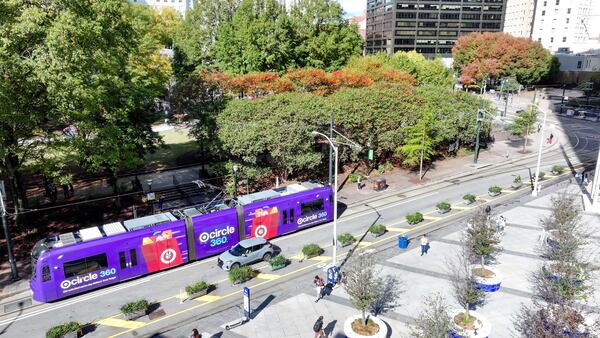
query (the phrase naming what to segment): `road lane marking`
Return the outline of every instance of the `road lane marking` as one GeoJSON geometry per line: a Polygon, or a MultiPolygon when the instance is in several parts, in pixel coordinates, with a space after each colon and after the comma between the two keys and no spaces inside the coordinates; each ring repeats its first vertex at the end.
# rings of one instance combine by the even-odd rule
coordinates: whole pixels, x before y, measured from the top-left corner
{"type": "Polygon", "coordinates": [[[437,217],[425,215],[423,217],[424,220],[428,220],[435,221],[446,218],[448,216],[444,217],[437,217]]]}
{"type": "Polygon", "coordinates": [[[404,228],[398,228],[392,227],[388,227],[387,230],[393,232],[403,233],[408,231],[408,229],[404,228]]]}
{"type": "Polygon", "coordinates": [[[361,247],[367,247],[372,245],[374,243],[370,242],[368,242],[362,241],[357,244],[361,247]]]}
{"type": "Polygon", "coordinates": [[[129,320],[125,320],[113,318],[107,318],[98,321],[95,323],[102,325],[115,327],[135,330],[143,327],[146,326],[146,323],[129,320]]]}
{"type": "Polygon", "coordinates": [[[210,302],[208,303],[213,302],[219,300],[223,297],[219,296],[213,295],[203,295],[205,296],[201,296],[194,299],[195,301],[210,302]]]}
{"type": "Polygon", "coordinates": [[[255,277],[259,279],[274,280],[280,278],[281,276],[276,274],[272,274],[260,273],[255,277]]]}
{"type": "Polygon", "coordinates": [[[330,259],[330,257],[318,256],[314,257],[313,257],[307,260],[316,261],[325,261],[330,259]]]}

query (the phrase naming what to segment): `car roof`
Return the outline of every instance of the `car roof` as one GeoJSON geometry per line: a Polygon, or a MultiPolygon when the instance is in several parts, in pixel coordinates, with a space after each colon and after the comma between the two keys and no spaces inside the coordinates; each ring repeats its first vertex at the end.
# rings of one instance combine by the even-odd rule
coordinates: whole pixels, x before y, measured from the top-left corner
{"type": "Polygon", "coordinates": [[[260,237],[253,237],[255,238],[251,238],[240,241],[240,242],[238,243],[244,247],[248,247],[252,246],[266,243],[266,241],[264,238],[260,237]]]}

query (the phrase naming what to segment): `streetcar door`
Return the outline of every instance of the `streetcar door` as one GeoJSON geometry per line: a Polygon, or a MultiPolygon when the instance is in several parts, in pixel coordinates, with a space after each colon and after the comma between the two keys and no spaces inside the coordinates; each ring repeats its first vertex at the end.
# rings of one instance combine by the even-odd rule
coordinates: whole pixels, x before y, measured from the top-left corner
{"type": "Polygon", "coordinates": [[[141,273],[139,263],[139,250],[135,247],[127,247],[127,249],[121,250],[118,251],[119,268],[121,278],[132,278],[137,276],[141,273]]]}

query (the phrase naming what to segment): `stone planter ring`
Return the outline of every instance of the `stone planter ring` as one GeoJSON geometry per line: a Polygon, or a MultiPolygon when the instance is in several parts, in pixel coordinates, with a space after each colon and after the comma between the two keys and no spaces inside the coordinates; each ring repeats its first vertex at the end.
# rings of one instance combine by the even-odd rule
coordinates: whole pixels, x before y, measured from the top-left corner
{"type": "MultiPolygon", "coordinates": [[[[488,338],[491,332],[491,323],[482,315],[474,311],[469,311],[469,315],[476,318],[477,321],[476,330],[470,330],[458,328],[455,323],[456,331],[450,332],[449,337],[454,338],[488,338]]],[[[464,309],[456,310],[451,313],[452,322],[454,323],[454,317],[461,313],[464,313],[464,309]]]]}
{"type": "MultiPolygon", "coordinates": [[[[484,266],[485,269],[490,271],[494,273],[494,277],[486,278],[477,276],[473,276],[477,285],[477,287],[485,292],[495,292],[499,290],[501,286],[502,279],[502,275],[495,269],[488,266],[484,266]]],[[[477,268],[481,268],[481,265],[472,265],[470,270],[477,268]]]]}
{"type": "Polygon", "coordinates": [[[379,330],[376,334],[369,336],[362,335],[353,331],[352,327],[352,323],[357,319],[362,319],[362,315],[358,314],[360,315],[355,315],[350,317],[345,320],[343,328],[345,334],[347,338],[386,338],[388,335],[388,329],[387,325],[384,321],[379,318],[375,316],[369,316],[368,319],[372,321],[379,326],[379,330]]]}

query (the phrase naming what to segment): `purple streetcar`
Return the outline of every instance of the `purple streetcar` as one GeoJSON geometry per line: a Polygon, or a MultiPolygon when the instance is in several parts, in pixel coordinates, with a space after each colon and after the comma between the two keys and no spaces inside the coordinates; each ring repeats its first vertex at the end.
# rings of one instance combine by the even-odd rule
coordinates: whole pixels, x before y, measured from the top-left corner
{"type": "Polygon", "coordinates": [[[313,182],[304,182],[239,197],[227,205],[222,202],[212,202],[207,204],[149,216],[101,225],[44,239],[37,242],[32,251],[32,273],[30,284],[34,301],[49,302],[162,270],[221,253],[245,238],[262,237],[268,239],[280,236],[332,220],[333,214],[332,187],[313,182]]]}

